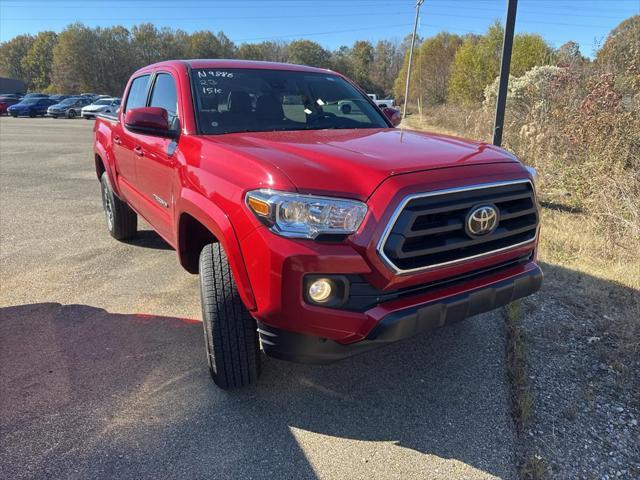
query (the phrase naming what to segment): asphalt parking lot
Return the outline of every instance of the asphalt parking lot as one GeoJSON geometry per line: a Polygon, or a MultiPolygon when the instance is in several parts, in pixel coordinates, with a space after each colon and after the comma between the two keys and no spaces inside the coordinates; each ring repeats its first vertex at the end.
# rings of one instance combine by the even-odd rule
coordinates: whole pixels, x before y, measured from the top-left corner
{"type": "Polygon", "coordinates": [[[235,392],[219,391],[210,380],[205,361],[196,277],[182,270],[173,251],[142,222],[139,238],[126,245],[112,239],[105,228],[92,156],[92,122],[81,120],[26,119],[0,118],[0,476],[7,478],[210,478],[341,479],[406,478],[437,479],[514,478],[514,439],[506,380],[502,323],[499,313],[486,314],[442,330],[328,366],[307,366],[266,359],[258,386],[235,392]]]}

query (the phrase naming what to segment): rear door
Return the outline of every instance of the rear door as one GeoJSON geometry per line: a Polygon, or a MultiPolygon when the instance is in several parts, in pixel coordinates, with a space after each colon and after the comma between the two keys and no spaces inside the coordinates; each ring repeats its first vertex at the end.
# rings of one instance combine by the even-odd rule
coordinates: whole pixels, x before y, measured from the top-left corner
{"type": "Polygon", "coordinates": [[[134,108],[145,107],[147,100],[151,74],[144,74],[133,79],[127,94],[125,107],[120,116],[120,121],[113,127],[113,153],[115,160],[118,186],[127,200],[139,212],[143,204],[139,187],[136,169],[137,156],[134,150],[139,144],[139,138],[143,136],[127,130],[124,126],[125,113],[134,108]]]}
{"type": "MultiPolygon", "coordinates": [[[[173,226],[172,222],[173,214],[175,177],[177,164],[176,157],[177,141],[173,139],[141,134],[138,139],[137,152],[137,167],[138,183],[146,200],[142,213],[153,225],[160,234],[169,240],[173,241],[173,226]]],[[[177,133],[180,129],[177,88],[177,82],[172,73],[163,71],[155,75],[149,99],[148,106],[164,108],[167,112],[170,126],[177,133]]]]}

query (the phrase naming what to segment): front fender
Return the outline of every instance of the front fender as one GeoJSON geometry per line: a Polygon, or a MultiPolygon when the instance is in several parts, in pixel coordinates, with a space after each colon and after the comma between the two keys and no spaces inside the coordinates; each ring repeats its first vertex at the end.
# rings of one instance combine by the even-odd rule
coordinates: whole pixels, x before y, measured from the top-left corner
{"type": "MultiPolygon", "coordinates": [[[[176,213],[175,218],[176,223],[174,232],[179,232],[179,224],[180,218],[183,213],[189,214],[209,230],[218,240],[224,249],[228,259],[231,270],[237,285],[239,293],[246,307],[250,310],[255,310],[256,306],[255,300],[246,269],[244,260],[236,234],[227,215],[209,199],[195,191],[183,188],[176,202],[175,209],[176,213]]],[[[181,264],[184,266],[183,255],[184,239],[177,235],[177,250],[181,264]]]]}

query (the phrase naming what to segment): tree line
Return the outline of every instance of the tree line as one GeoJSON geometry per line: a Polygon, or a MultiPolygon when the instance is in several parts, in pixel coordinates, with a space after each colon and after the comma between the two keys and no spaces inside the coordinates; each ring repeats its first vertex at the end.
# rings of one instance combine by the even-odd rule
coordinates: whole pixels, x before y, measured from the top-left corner
{"type": "Polygon", "coordinates": [[[188,33],[179,29],[159,28],[149,23],[140,24],[128,29],[121,26],[91,28],[79,23],[68,25],[62,32],[44,31],[34,35],[20,35],[0,44],[0,75],[23,80],[29,90],[62,93],[93,91],[117,95],[121,94],[132,72],[146,65],[168,59],[205,58],[229,58],[296,63],[334,69],[352,78],[367,90],[382,95],[390,94],[403,62],[408,42],[378,41],[375,45],[368,41],[356,41],[351,47],[343,46],[331,52],[312,40],[276,41],[236,44],[222,31],[217,33],[207,30],[188,33]]]}
{"type": "MultiPolygon", "coordinates": [[[[68,26],[61,32],[44,31],[34,35],[21,35],[0,44],[0,75],[21,79],[31,91],[66,93],[89,91],[121,95],[132,72],[143,66],[166,59],[197,58],[231,58],[296,63],[332,69],[352,78],[366,90],[383,96],[394,95],[398,103],[403,103],[409,53],[410,35],[399,41],[381,40],[374,44],[363,39],[331,51],[312,40],[274,41],[236,44],[222,31],[217,33],[206,30],[189,33],[179,29],[159,28],[149,23],[143,23],[128,29],[122,26],[90,28],[78,22],[68,26]]],[[[503,28],[497,20],[483,35],[474,34],[460,35],[443,32],[427,39],[417,38],[409,100],[419,108],[448,103],[471,105],[482,103],[485,88],[498,76],[503,34],[503,28]]],[[[536,34],[517,34],[514,40],[511,75],[519,76],[538,65],[563,65],[589,62],[581,55],[577,43],[569,42],[558,49],[551,48],[543,38],[536,34]]]]}

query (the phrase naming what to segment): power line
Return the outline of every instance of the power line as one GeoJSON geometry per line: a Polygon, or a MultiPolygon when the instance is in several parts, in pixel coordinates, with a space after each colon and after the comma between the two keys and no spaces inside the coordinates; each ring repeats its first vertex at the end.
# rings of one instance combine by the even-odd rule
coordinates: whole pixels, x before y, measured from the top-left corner
{"type": "Polygon", "coordinates": [[[275,38],[302,37],[306,37],[318,35],[323,35],[337,33],[346,33],[356,31],[361,31],[379,29],[387,27],[399,27],[410,26],[413,24],[398,24],[394,25],[382,25],[369,27],[359,28],[354,29],[354,28],[343,30],[337,30],[320,32],[306,33],[293,34],[281,35],[262,37],[258,37],[239,39],[233,41],[237,42],[243,42],[261,40],[267,40],[275,38]]]}

